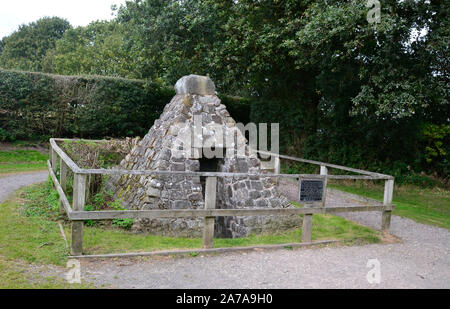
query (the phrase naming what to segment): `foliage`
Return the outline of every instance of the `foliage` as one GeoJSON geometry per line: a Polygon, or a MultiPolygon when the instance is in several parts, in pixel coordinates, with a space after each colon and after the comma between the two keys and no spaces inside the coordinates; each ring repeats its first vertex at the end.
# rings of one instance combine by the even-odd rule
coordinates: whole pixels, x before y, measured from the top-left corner
{"type": "Polygon", "coordinates": [[[444,175],[450,175],[450,163],[449,165],[450,157],[450,125],[448,124],[437,125],[429,123],[424,125],[422,131],[424,137],[426,141],[425,152],[425,159],[428,164],[435,167],[437,170],[442,169],[444,175]]]}
{"type": "Polygon", "coordinates": [[[124,229],[127,230],[131,229],[132,226],[134,222],[134,220],[130,218],[125,218],[121,219],[114,219],[112,220],[112,224],[116,226],[124,229]]]}
{"type": "MultiPolygon", "coordinates": [[[[60,146],[65,152],[77,165],[83,168],[92,169],[105,168],[118,165],[123,158],[127,155],[138,142],[139,138],[132,139],[128,138],[122,140],[112,140],[97,142],[82,140],[77,140],[63,141],[60,146]]],[[[114,199],[113,193],[105,191],[106,176],[98,175],[89,175],[89,192],[85,207],[85,211],[93,211],[113,209],[114,210],[125,210],[121,205],[119,200],[114,199]]],[[[134,223],[133,219],[124,218],[126,219],[114,219],[111,221],[112,225],[125,229],[130,229],[134,223]]],[[[101,222],[90,220],[86,220],[86,226],[94,226],[101,225],[101,222]]]]}
{"type": "Polygon", "coordinates": [[[25,190],[25,198],[29,198],[39,202],[28,204],[22,209],[22,213],[26,216],[31,217],[39,217],[48,219],[53,220],[57,220],[59,216],[59,197],[58,192],[54,190],[52,181],[49,175],[48,181],[41,185],[40,190],[36,190],[28,189],[25,190]]]}
{"type": "Polygon", "coordinates": [[[215,45],[218,40],[219,29],[222,19],[217,13],[215,1],[198,1],[194,0],[176,1],[149,0],[147,1],[129,1],[118,10],[117,20],[125,29],[124,46],[133,63],[135,74],[139,74],[139,78],[149,78],[162,81],[167,85],[173,85],[181,76],[189,74],[211,75],[215,81],[220,81],[214,77],[215,70],[208,63],[210,59],[217,57],[215,45]]]}
{"type": "Polygon", "coordinates": [[[50,137],[69,137],[73,136],[84,137],[126,136],[141,135],[145,134],[154,120],[158,118],[163,108],[170,100],[174,93],[172,89],[165,88],[150,82],[117,78],[111,78],[95,76],[64,76],[5,70],[0,70],[0,120],[3,138],[7,140],[26,139],[39,139],[46,140],[50,137]]]}
{"type": "MultiPolygon", "coordinates": [[[[127,230],[131,229],[131,228],[134,223],[134,219],[130,218],[122,218],[120,219],[114,219],[112,220],[112,224],[119,227],[127,230]]],[[[115,200],[109,205],[115,210],[125,210],[125,208],[123,208],[119,200],[115,200]]]]}
{"type": "Polygon", "coordinates": [[[123,158],[129,153],[139,140],[139,138],[130,139],[130,137],[122,140],[109,140],[95,141],[79,139],[80,140],[66,140],[61,142],[60,146],[71,158],[79,167],[89,169],[105,168],[118,165],[123,158]]]}
{"type": "Polygon", "coordinates": [[[26,25],[21,25],[18,30],[9,36],[2,38],[0,46],[0,67],[10,69],[14,69],[34,71],[41,71],[43,68],[42,64],[43,59],[47,52],[55,48],[56,41],[62,37],[65,31],[72,28],[67,20],[57,17],[45,17],[26,25]]]}
{"type": "MultiPolygon", "coordinates": [[[[92,169],[105,168],[118,165],[125,156],[130,153],[132,149],[138,142],[139,138],[132,139],[127,138],[123,140],[112,140],[99,142],[95,142],[82,140],[75,140],[65,141],[61,143],[61,147],[71,158],[77,165],[83,168],[92,169]]],[[[89,182],[90,185],[88,199],[85,206],[85,211],[95,211],[108,209],[119,210],[125,210],[121,205],[119,200],[114,199],[112,192],[105,191],[105,184],[107,177],[100,175],[89,175],[89,182]]],[[[124,229],[130,229],[134,223],[134,219],[114,219],[110,222],[114,225],[124,229]]],[[[98,222],[90,220],[86,220],[86,226],[96,226],[98,222]]]]}
{"type": "MultiPolygon", "coordinates": [[[[122,140],[116,140],[100,141],[96,142],[87,140],[72,140],[64,141],[59,145],[69,157],[81,168],[92,169],[106,168],[118,165],[139,141],[139,138],[132,139],[128,138],[122,140]]],[[[92,198],[94,203],[98,205],[100,208],[93,207],[99,210],[105,202],[104,200],[95,201],[96,198],[102,198],[102,192],[105,180],[102,175],[91,175],[88,177],[90,186],[89,189],[89,198],[88,202],[91,202],[92,198]]]]}
{"type": "MultiPolygon", "coordinates": [[[[85,211],[113,210],[126,210],[121,204],[120,200],[114,199],[113,193],[109,191],[105,191],[103,182],[100,190],[93,196],[88,201],[84,208],[85,211]]],[[[112,219],[111,222],[112,225],[127,230],[131,229],[134,222],[134,220],[130,218],[120,218],[118,219],[112,219]]],[[[88,220],[85,222],[86,226],[102,226],[106,221],[100,221],[88,220]]]]}
{"type": "Polygon", "coordinates": [[[219,95],[222,104],[226,106],[228,111],[232,117],[237,121],[235,122],[240,122],[244,124],[251,122],[251,110],[253,102],[251,99],[247,98],[233,96],[223,95],[219,95]]]}
{"type": "Polygon", "coordinates": [[[98,21],[92,23],[85,27],[79,27],[67,30],[64,34],[62,38],[57,41],[55,49],[48,52],[43,62],[43,70],[47,72],[69,75],[79,75],[83,74],[96,75],[100,75],[135,78],[140,76],[133,73],[131,66],[133,62],[131,56],[123,49],[124,42],[123,26],[114,21],[109,22],[105,21],[98,21]]]}

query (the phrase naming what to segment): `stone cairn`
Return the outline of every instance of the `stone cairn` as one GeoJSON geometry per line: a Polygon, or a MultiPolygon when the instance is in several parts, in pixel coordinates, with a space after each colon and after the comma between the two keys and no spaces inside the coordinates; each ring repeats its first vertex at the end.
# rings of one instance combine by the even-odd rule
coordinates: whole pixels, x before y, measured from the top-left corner
{"type": "MultiPolygon", "coordinates": [[[[243,135],[237,128],[235,122],[219,99],[215,94],[215,85],[209,77],[190,75],[181,78],[175,85],[176,94],[170,103],[166,105],[162,114],[144,137],[121,162],[119,168],[133,170],[188,171],[196,172],[203,171],[252,173],[261,173],[261,162],[250,150],[243,135]],[[224,155],[218,158],[206,159],[201,155],[205,145],[214,146],[216,150],[221,150],[224,155]],[[233,136],[233,144],[224,144],[211,132],[220,127],[226,137],[233,136]],[[200,142],[191,146],[192,136],[196,136],[200,142]],[[236,152],[237,146],[242,146],[243,153],[236,152]]],[[[145,210],[152,209],[204,209],[204,177],[176,175],[155,175],[147,176],[125,175],[113,175],[107,182],[106,189],[113,191],[116,198],[120,200],[123,206],[129,209],[145,210]]],[[[216,209],[263,208],[267,207],[282,208],[292,207],[287,199],[277,192],[275,179],[268,177],[217,177],[216,209]]],[[[215,237],[242,237],[254,233],[271,233],[278,232],[302,225],[299,216],[266,216],[216,217],[215,237]]],[[[203,218],[161,218],[135,220],[133,231],[170,236],[197,237],[202,236],[203,218]]]]}

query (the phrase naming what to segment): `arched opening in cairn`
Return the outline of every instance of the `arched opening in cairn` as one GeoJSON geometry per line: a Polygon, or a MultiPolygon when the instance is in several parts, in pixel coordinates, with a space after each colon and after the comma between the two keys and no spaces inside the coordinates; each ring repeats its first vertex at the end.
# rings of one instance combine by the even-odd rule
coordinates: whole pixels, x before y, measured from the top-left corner
{"type": "MultiPolygon", "coordinates": [[[[218,148],[218,149],[212,146],[211,151],[219,155],[215,156],[211,158],[203,157],[199,158],[199,172],[219,172],[224,164],[224,158],[225,152],[223,148],[218,148]]],[[[202,188],[202,194],[204,200],[205,198],[206,176],[200,176],[200,181],[202,188]]],[[[205,153],[204,149],[202,153],[205,153]]]]}

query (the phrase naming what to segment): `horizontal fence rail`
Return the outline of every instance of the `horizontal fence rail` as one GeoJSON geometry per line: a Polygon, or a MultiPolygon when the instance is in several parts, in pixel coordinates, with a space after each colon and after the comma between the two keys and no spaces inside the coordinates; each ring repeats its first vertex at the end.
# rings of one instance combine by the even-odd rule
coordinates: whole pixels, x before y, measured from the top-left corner
{"type": "Polygon", "coordinates": [[[284,209],[270,208],[234,209],[209,209],[183,210],[179,209],[169,210],[136,210],[114,211],[72,211],[69,217],[70,220],[99,220],[123,218],[147,218],[151,219],[160,218],[184,218],[207,217],[247,216],[289,215],[308,214],[308,215],[324,213],[357,212],[366,211],[389,211],[393,209],[393,206],[373,205],[366,205],[362,206],[341,206],[306,208],[288,208],[284,209]]]}
{"type": "Polygon", "coordinates": [[[63,151],[56,143],[57,140],[66,141],[71,139],[51,139],[51,145],[71,169],[74,173],[85,174],[114,175],[143,175],[147,176],[154,175],[169,175],[192,176],[230,177],[269,177],[274,178],[283,177],[290,178],[323,179],[361,179],[374,180],[393,179],[393,177],[389,175],[380,174],[326,163],[317,161],[308,160],[282,155],[278,155],[273,153],[262,151],[257,151],[264,154],[270,154],[285,159],[307,163],[339,169],[366,175],[328,175],[306,174],[289,174],[273,173],[269,174],[263,173],[241,173],[219,172],[200,172],[178,171],[139,170],[113,169],[87,169],[79,168],[63,151]]]}
{"type": "Polygon", "coordinates": [[[303,159],[285,155],[277,154],[265,151],[257,150],[259,153],[274,156],[278,156],[279,158],[294,161],[322,166],[357,173],[367,175],[375,178],[372,179],[394,179],[394,177],[393,176],[362,170],[343,166],[327,163],[318,161],[303,159]]]}
{"type": "Polygon", "coordinates": [[[50,161],[47,161],[48,166],[49,170],[49,173],[56,188],[65,211],[69,218],[70,220],[70,216],[73,211],[63,189],[58,181],[56,176],[52,168],[50,161]]]}
{"type": "MultiPolygon", "coordinates": [[[[382,215],[381,230],[386,233],[389,229],[392,211],[395,207],[392,202],[394,178],[392,176],[316,161],[276,154],[264,151],[258,151],[263,154],[275,157],[274,173],[245,173],[211,172],[162,171],[144,170],[100,169],[82,169],[58,146],[57,141],[70,141],[70,139],[52,139],[50,141],[50,158],[47,162],[50,175],[60,198],[60,212],[65,213],[72,222],[72,231],[71,254],[75,256],[82,256],[83,226],[85,220],[105,220],[123,218],[137,219],[142,218],[204,218],[203,248],[213,248],[214,223],[215,217],[234,216],[289,215],[303,215],[302,236],[302,243],[311,243],[312,221],[312,214],[369,211],[380,211],[382,215]],[[373,200],[367,200],[372,204],[361,206],[353,206],[333,205],[325,207],[325,200],[318,204],[305,204],[303,208],[266,208],[232,209],[215,209],[216,201],[217,177],[269,177],[309,180],[320,179],[324,180],[324,189],[326,193],[326,183],[328,179],[342,179],[385,180],[385,189],[383,203],[373,200]],[[84,211],[86,195],[87,177],[94,174],[103,175],[142,175],[146,176],[157,175],[206,176],[205,200],[205,209],[143,210],[84,211]],[[280,158],[290,160],[318,165],[320,166],[320,175],[314,174],[280,174],[280,158]],[[71,206],[66,195],[67,170],[74,172],[73,197],[73,205],[71,206]],[[333,168],[361,174],[363,175],[329,175],[327,168],[333,168]],[[60,160],[60,181],[57,177],[57,168],[58,156],[60,160]]],[[[102,142],[106,140],[89,140],[93,142],[102,142]]]]}

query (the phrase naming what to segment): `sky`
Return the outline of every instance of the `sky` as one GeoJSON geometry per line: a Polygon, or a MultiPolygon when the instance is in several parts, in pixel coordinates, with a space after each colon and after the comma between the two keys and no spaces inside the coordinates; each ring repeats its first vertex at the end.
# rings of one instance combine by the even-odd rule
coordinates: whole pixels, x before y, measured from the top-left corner
{"type": "Polygon", "coordinates": [[[72,26],[84,26],[95,20],[108,20],[114,17],[112,15],[111,5],[115,4],[118,6],[125,3],[125,0],[0,0],[0,39],[11,34],[13,32],[18,29],[19,25],[29,23],[42,17],[49,16],[51,17],[56,16],[64,18],[70,22],[72,26]]]}

